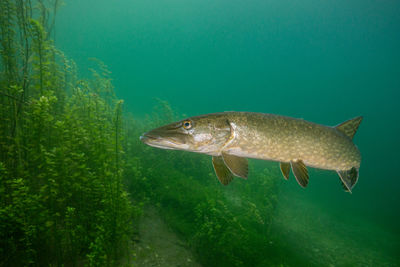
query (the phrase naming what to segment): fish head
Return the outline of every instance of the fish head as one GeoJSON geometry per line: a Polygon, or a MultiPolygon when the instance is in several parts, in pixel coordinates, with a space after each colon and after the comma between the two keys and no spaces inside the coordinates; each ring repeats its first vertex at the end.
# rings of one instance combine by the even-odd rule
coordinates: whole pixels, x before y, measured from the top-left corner
{"type": "Polygon", "coordinates": [[[141,141],[148,145],[159,148],[166,149],[182,150],[213,155],[219,155],[220,151],[222,148],[230,138],[231,134],[231,127],[228,120],[225,117],[216,115],[209,115],[205,116],[192,117],[154,129],[145,133],[140,137],[141,141]]]}

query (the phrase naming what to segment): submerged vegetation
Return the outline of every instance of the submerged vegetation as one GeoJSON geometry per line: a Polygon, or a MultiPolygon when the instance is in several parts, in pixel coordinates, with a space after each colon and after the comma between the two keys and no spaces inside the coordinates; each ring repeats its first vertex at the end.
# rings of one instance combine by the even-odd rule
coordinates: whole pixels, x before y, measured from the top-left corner
{"type": "MultiPolygon", "coordinates": [[[[0,108],[1,117],[0,133],[0,265],[58,265],[65,264],[76,265],[82,261],[90,265],[111,265],[117,262],[121,253],[129,246],[133,208],[122,185],[123,164],[121,157],[122,152],[122,102],[109,95],[113,89],[106,69],[100,64],[90,80],[78,80],[75,64],[54,47],[50,33],[54,25],[48,9],[42,1],[4,1],[0,4],[1,45],[0,108]]],[[[57,10],[58,1],[54,1],[52,9],[57,10]]]]}
{"type": "Polygon", "coordinates": [[[90,79],[80,79],[74,63],[55,47],[51,37],[55,27],[54,18],[60,1],[19,1],[1,0],[0,8],[1,45],[0,90],[0,265],[26,266],[71,265],[107,266],[124,264],[131,259],[135,228],[144,204],[157,207],[167,224],[186,241],[188,246],[197,256],[197,260],[206,266],[230,266],[279,264],[279,253],[272,249],[269,228],[277,199],[277,179],[269,179],[273,174],[266,170],[247,181],[237,179],[228,187],[221,186],[215,176],[209,157],[181,152],[160,151],[141,144],[138,137],[142,131],[175,119],[176,115],[166,102],[161,101],[151,118],[140,122],[123,112],[123,101],[116,98],[111,81],[110,73],[102,62],[96,60],[90,79]]]}

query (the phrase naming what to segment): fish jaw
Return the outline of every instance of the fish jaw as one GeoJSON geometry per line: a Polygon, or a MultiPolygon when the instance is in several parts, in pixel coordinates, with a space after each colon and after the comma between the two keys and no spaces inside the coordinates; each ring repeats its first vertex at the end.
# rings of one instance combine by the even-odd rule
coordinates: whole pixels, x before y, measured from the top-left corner
{"type": "Polygon", "coordinates": [[[178,150],[188,150],[189,146],[185,141],[186,137],[184,136],[180,136],[176,133],[172,134],[171,131],[163,131],[161,127],[145,133],[141,136],[140,135],[140,140],[144,143],[150,146],[163,149],[178,150]]]}
{"type": "Polygon", "coordinates": [[[140,140],[144,143],[150,146],[163,149],[177,150],[179,148],[177,148],[172,145],[176,145],[173,143],[168,141],[164,141],[160,142],[160,140],[155,138],[148,137],[144,135],[142,136],[140,136],[140,140]]]}

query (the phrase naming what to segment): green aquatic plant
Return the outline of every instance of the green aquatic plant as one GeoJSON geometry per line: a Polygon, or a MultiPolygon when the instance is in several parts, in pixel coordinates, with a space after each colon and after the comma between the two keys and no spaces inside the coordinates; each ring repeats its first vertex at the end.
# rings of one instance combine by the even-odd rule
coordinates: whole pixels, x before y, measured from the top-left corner
{"type": "Polygon", "coordinates": [[[1,32],[0,53],[1,57],[0,74],[0,193],[0,265],[77,265],[81,263],[92,266],[110,266],[118,263],[129,246],[132,229],[131,222],[134,209],[123,186],[122,179],[125,163],[122,159],[123,122],[122,101],[117,101],[105,63],[93,68],[94,74],[91,79],[78,80],[75,63],[64,56],[62,52],[56,49],[49,33],[55,30],[54,17],[59,1],[51,2],[50,9],[44,1],[5,1],[0,2],[0,24],[1,32]]]}

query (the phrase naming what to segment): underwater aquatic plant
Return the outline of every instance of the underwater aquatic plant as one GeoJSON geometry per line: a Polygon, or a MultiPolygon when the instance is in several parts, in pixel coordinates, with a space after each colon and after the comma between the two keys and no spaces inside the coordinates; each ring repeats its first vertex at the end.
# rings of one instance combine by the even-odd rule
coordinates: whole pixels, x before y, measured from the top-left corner
{"type": "MultiPolygon", "coordinates": [[[[123,152],[121,141],[123,132],[122,101],[117,101],[108,77],[97,75],[88,80],[78,80],[74,62],[66,58],[62,52],[56,49],[49,33],[55,29],[54,16],[60,1],[52,2],[52,15],[44,1],[5,1],[0,1],[1,54],[0,84],[0,265],[75,265],[79,262],[86,262],[90,265],[110,265],[119,262],[130,241],[132,207],[122,183],[122,170],[126,167],[120,157],[123,152]],[[94,88],[92,80],[100,87],[94,88]],[[107,95],[102,91],[107,87],[107,95]],[[51,17],[51,26],[47,26],[51,17]],[[115,156],[109,157],[112,152],[115,156]]],[[[106,67],[103,63],[99,68],[104,73],[106,67]]]]}

